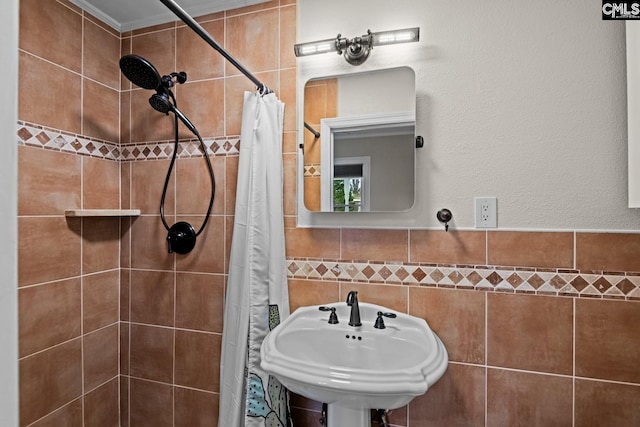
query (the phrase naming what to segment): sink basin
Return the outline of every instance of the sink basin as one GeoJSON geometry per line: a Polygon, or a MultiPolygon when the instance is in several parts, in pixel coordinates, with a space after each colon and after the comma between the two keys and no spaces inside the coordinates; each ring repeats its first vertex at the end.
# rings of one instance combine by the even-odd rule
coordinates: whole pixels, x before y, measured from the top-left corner
{"type": "Polygon", "coordinates": [[[268,373],[275,376],[289,390],[317,401],[340,406],[351,410],[392,409],[404,406],[415,397],[423,394],[446,372],[448,357],[445,347],[423,319],[394,311],[382,306],[361,302],[359,306],[362,325],[358,327],[348,326],[351,308],[344,303],[331,304],[336,310],[339,324],[328,324],[329,313],[320,311],[318,306],[301,307],[266,336],[261,348],[261,367],[268,373]],[[397,318],[384,318],[386,329],[374,329],[378,312],[395,313],[397,318]]]}

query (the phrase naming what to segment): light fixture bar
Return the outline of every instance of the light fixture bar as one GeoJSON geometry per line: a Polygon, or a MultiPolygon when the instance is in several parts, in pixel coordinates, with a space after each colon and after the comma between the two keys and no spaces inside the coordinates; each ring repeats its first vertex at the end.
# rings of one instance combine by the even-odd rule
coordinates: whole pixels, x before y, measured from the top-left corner
{"type": "Polygon", "coordinates": [[[338,52],[336,45],[336,38],[318,41],[298,44],[294,44],[294,52],[297,57],[319,54],[331,52],[338,52]]]}
{"type": "Polygon", "coordinates": [[[352,65],[360,65],[366,61],[373,47],[394,44],[415,42],[419,41],[419,27],[410,28],[372,33],[370,30],[364,35],[350,39],[343,37],[339,34],[333,39],[328,39],[319,41],[296,44],[294,46],[294,52],[297,57],[333,52],[344,55],[345,60],[352,65]]]}
{"type": "Polygon", "coordinates": [[[413,28],[402,29],[373,33],[372,32],[373,42],[373,46],[379,46],[392,44],[416,42],[419,41],[419,27],[415,27],[413,28]]]}

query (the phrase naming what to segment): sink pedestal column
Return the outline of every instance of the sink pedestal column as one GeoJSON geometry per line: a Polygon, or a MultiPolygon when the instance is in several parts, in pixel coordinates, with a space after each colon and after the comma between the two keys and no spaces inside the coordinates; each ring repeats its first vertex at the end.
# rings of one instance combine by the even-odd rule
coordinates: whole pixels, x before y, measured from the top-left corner
{"type": "Polygon", "coordinates": [[[355,409],[342,406],[337,403],[328,404],[327,415],[327,427],[342,427],[346,426],[353,427],[371,427],[371,413],[370,409],[355,409]]]}

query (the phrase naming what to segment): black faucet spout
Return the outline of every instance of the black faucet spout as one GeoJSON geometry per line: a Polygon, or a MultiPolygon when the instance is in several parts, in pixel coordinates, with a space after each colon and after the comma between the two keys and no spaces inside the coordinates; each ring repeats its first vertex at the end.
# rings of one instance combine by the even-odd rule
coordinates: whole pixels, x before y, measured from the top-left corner
{"type": "Polygon", "coordinates": [[[358,301],[357,296],[357,291],[350,291],[347,296],[347,300],[346,301],[347,305],[351,307],[350,320],[348,325],[356,327],[362,325],[360,317],[358,301]]]}

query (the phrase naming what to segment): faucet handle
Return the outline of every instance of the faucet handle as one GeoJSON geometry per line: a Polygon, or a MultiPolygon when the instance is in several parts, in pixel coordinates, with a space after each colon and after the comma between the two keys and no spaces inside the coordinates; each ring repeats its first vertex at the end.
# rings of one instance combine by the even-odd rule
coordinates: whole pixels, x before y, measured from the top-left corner
{"type": "Polygon", "coordinates": [[[383,316],[389,318],[395,318],[398,316],[394,313],[383,313],[382,311],[378,311],[377,316],[377,318],[374,325],[374,328],[381,329],[385,329],[386,327],[384,323],[384,321],[383,316]]]}
{"type": "Polygon", "coordinates": [[[336,308],[334,307],[320,306],[319,309],[321,311],[329,311],[331,312],[328,323],[331,324],[338,324],[339,322],[336,312],[336,308]]]}

